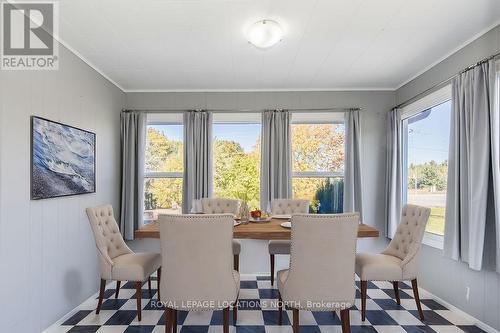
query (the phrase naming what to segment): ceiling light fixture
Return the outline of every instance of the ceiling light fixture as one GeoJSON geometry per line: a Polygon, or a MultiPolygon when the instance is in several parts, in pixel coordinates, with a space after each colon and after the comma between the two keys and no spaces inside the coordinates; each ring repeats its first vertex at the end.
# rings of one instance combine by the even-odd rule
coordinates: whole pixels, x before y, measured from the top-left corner
{"type": "Polygon", "coordinates": [[[283,39],[283,31],[280,25],[276,21],[264,19],[254,23],[250,27],[247,32],[247,40],[253,45],[259,48],[264,49],[270,48],[283,39]]]}

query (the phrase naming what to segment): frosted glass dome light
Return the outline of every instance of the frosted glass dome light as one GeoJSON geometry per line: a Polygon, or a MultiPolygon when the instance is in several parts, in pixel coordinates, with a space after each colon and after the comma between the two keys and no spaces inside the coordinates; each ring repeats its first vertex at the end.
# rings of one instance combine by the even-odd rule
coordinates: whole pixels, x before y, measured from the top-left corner
{"type": "Polygon", "coordinates": [[[276,21],[270,20],[264,19],[266,20],[261,20],[252,24],[248,30],[247,35],[247,40],[253,45],[259,48],[265,49],[269,48],[273,46],[277,43],[282,40],[283,36],[283,31],[280,25],[276,21]]]}

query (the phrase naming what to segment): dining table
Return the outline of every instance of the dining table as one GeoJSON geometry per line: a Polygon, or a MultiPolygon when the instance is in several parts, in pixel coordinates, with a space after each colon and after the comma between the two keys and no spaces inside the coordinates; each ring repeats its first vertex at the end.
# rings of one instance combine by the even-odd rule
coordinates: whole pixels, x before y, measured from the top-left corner
{"type": "MultiPolygon", "coordinates": [[[[242,223],[234,226],[233,233],[233,238],[238,239],[274,240],[289,240],[291,237],[291,229],[283,227],[281,224],[288,220],[273,218],[268,222],[254,222],[242,223]]],[[[159,221],[156,220],[135,231],[135,239],[156,238],[160,238],[159,221]]],[[[361,222],[358,227],[358,238],[362,238],[379,237],[379,230],[361,222]]]]}

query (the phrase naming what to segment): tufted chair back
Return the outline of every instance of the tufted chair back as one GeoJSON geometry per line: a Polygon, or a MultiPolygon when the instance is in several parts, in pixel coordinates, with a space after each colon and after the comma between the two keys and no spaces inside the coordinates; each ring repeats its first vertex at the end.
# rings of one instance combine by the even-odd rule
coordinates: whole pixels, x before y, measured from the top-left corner
{"type": "Polygon", "coordinates": [[[160,288],[162,300],[173,305],[169,308],[184,310],[208,310],[221,309],[224,302],[235,302],[239,289],[239,274],[233,270],[233,257],[232,246],[234,218],[232,214],[212,215],[206,215],[160,215],[160,240],[162,259],[162,267],[168,267],[162,275],[160,288]],[[205,304],[203,308],[197,306],[198,303],[213,301],[213,304],[205,304]],[[189,302],[192,302],[193,309],[189,307],[189,302]]]}
{"type": "Polygon", "coordinates": [[[292,217],[290,268],[288,272],[288,276],[280,290],[283,301],[299,302],[300,308],[315,311],[349,308],[354,304],[355,294],[355,262],[356,244],[359,219],[359,214],[354,213],[346,214],[299,214],[292,217]],[[325,303],[338,303],[338,306],[326,306],[325,303]]]}
{"type": "Polygon", "coordinates": [[[202,214],[229,214],[238,215],[240,206],[240,200],[219,198],[201,198],[202,214]]]}
{"type": "Polygon", "coordinates": [[[403,274],[404,278],[411,278],[416,275],[417,257],[425,231],[426,225],[430,215],[431,210],[425,207],[407,204],[403,207],[401,220],[391,241],[387,248],[383,252],[383,254],[394,256],[402,260],[403,274]]]}
{"type": "Polygon", "coordinates": [[[132,252],[126,244],[123,239],[116,221],[114,217],[112,206],[108,204],[91,208],[87,208],[86,211],[95,240],[100,264],[101,279],[111,279],[111,272],[113,264],[113,259],[122,255],[132,253],[132,252]]]}
{"type": "Polygon", "coordinates": [[[289,199],[274,199],[271,204],[271,212],[273,215],[304,214],[309,214],[309,206],[310,202],[308,200],[304,200],[298,199],[299,200],[289,199]]]}

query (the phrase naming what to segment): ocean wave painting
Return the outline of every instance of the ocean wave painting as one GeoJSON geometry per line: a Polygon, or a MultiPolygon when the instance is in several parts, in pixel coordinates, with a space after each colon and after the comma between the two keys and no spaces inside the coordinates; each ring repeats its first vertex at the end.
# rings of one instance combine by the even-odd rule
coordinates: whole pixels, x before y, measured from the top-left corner
{"type": "Polygon", "coordinates": [[[95,192],[95,134],[84,130],[37,117],[32,117],[32,166],[31,199],[41,199],[95,192]]]}

